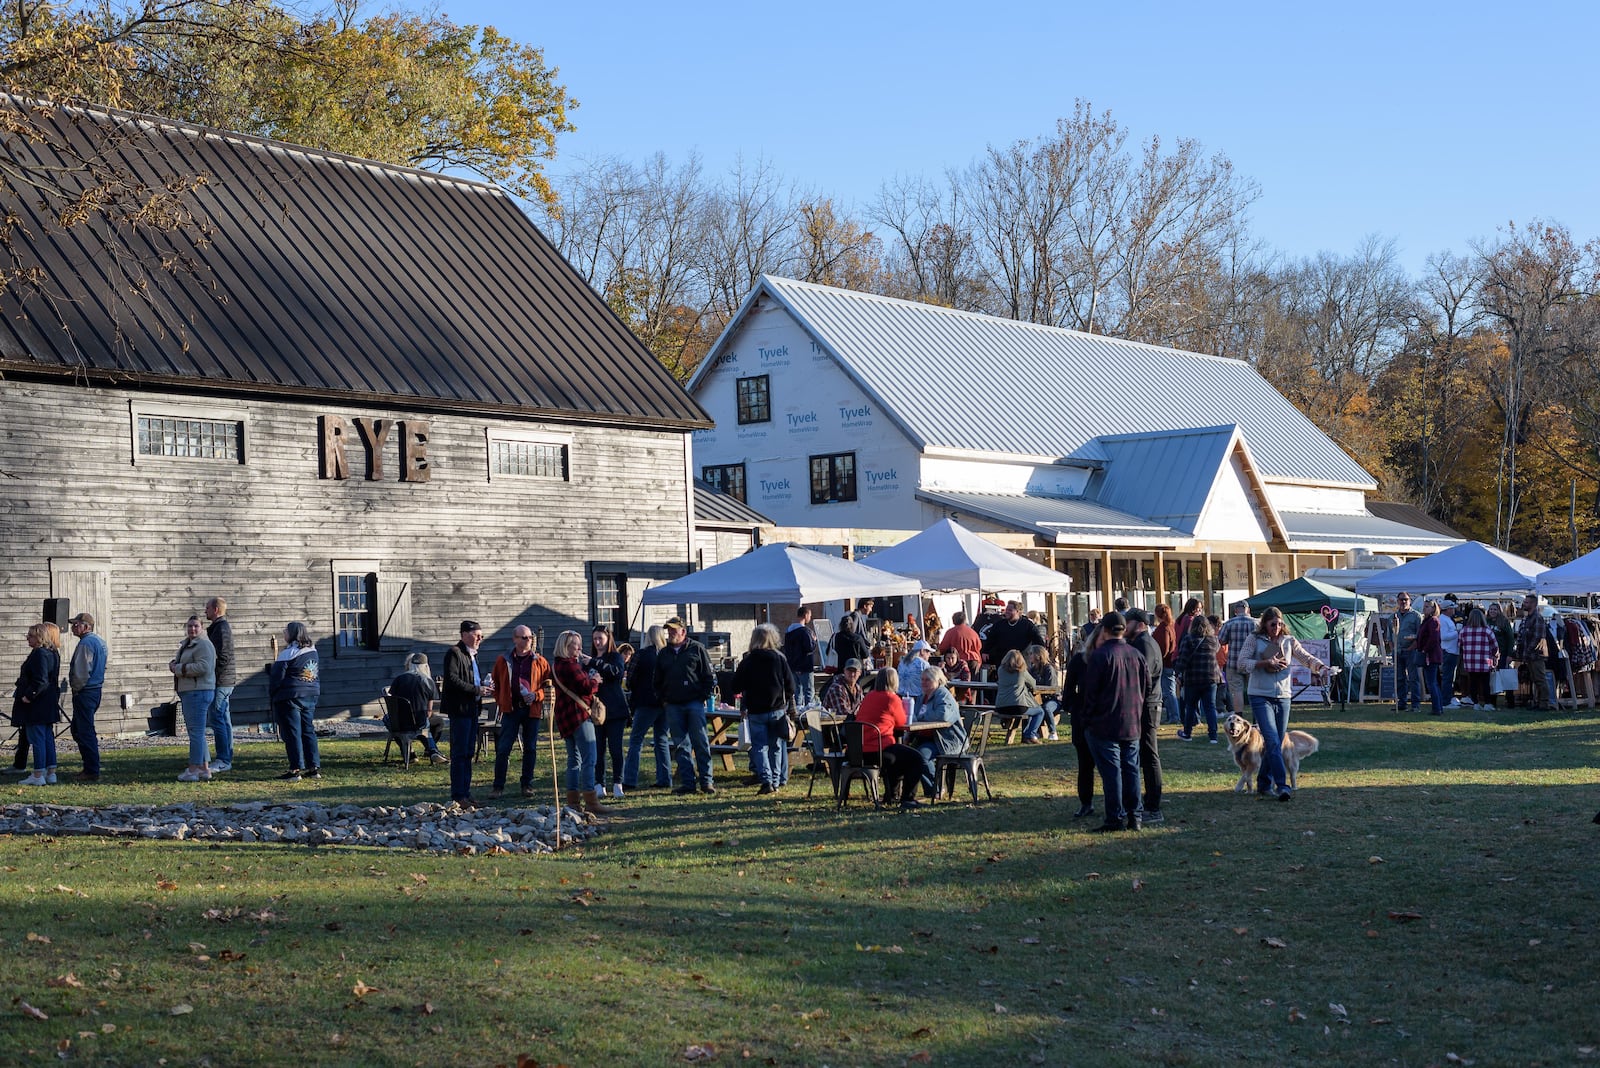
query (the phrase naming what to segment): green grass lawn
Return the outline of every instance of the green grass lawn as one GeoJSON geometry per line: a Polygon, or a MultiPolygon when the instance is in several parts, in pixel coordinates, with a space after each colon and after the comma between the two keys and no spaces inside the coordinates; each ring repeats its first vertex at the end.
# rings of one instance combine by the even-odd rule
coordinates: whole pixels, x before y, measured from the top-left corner
{"type": "MultiPolygon", "coordinates": [[[[391,851],[29,837],[0,838],[0,945],[10,1002],[0,1012],[0,1063],[486,1065],[684,1064],[690,1046],[714,1048],[716,1063],[790,1065],[1226,1064],[1237,1063],[1564,1065],[1596,1061],[1600,1038],[1594,971],[1600,960],[1600,829],[1590,822],[1600,804],[1600,715],[1476,714],[1398,719],[1372,705],[1343,713],[1297,707],[1293,724],[1320,737],[1292,804],[1261,803],[1230,791],[1236,775],[1224,745],[1175,741],[1164,728],[1168,823],[1138,835],[1096,836],[1071,819],[1073,752],[1068,744],[990,750],[996,802],[891,813],[804,799],[804,773],[775,799],[729,784],[714,799],[645,792],[623,806],[632,819],[585,848],[552,856],[440,856],[391,851]]],[[[384,805],[446,798],[446,768],[378,766],[381,742],[325,743],[323,783],[279,784],[282,751],[272,741],[242,744],[235,771],[210,784],[180,785],[181,749],[111,751],[104,785],[27,789],[5,782],[0,799],[89,803],[310,798],[384,805]]]]}

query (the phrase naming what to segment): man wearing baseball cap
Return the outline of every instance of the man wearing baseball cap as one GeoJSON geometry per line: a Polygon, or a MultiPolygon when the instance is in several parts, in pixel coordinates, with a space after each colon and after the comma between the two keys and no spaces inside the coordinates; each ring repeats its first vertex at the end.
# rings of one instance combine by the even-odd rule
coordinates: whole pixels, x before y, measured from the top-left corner
{"type": "Polygon", "coordinates": [[[664,705],[680,782],[676,794],[716,793],[712,775],[710,745],[707,730],[708,706],[715,691],[716,680],[709,656],[702,644],[689,638],[684,621],[677,616],[666,620],[667,643],[657,656],[653,679],[658,698],[664,705]]]}
{"type": "Polygon", "coordinates": [[[460,641],[446,652],[444,663],[444,685],[441,697],[441,710],[449,719],[451,800],[468,809],[478,807],[471,796],[471,779],[482,698],[493,694],[490,674],[480,668],[477,656],[483,637],[481,626],[475,621],[465,619],[460,625],[460,641]]]}
{"type": "Polygon", "coordinates": [[[77,642],[69,665],[69,682],[72,698],[71,736],[78,747],[83,761],[83,770],[75,777],[78,782],[95,783],[100,780],[101,765],[95,721],[95,716],[101,703],[108,649],[103,639],[94,632],[95,622],[92,614],[81,612],[69,620],[69,627],[77,642]]]}

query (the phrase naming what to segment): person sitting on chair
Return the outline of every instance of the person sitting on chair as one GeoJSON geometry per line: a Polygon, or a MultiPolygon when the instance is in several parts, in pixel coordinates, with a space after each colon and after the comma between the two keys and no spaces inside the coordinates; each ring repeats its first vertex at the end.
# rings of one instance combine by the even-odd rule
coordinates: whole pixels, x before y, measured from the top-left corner
{"type": "Polygon", "coordinates": [[[406,668],[393,680],[388,689],[388,695],[410,703],[414,718],[410,723],[398,724],[392,722],[391,714],[386,710],[383,719],[384,727],[395,733],[416,729],[430,764],[439,765],[449,762],[438,749],[437,738],[445,726],[445,717],[432,711],[439,694],[429,671],[429,663],[425,653],[417,652],[408,657],[406,668]]]}
{"type": "Polygon", "coordinates": [[[863,732],[863,749],[866,762],[880,767],[884,786],[882,804],[892,804],[898,796],[902,807],[915,807],[918,803],[914,795],[917,783],[932,783],[932,772],[922,754],[915,749],[896,741],[896,732],[903,731],[907,723],[905,708],[898,694],[899,680],[897,670],[885,667],[878,672],[871,691],[865,696],[856,714],[857,722],[875,727],[877,733],[863,732]]]}
{"type": "Polygon", "coordinates": [[[936,794],[936,783],[933,776],[933,767],[937,756],[958,756],[966,752],[968,741],[967,732],[961,720],[960,711],[942,668],[929,666],[921,675],[921,699],[914,713],[913,722],[941,722],[948,725],[937,731],[918,731],[916,749],[922,754],[928,769],[923,780],[925,792],[929,797],[936,794]]]}

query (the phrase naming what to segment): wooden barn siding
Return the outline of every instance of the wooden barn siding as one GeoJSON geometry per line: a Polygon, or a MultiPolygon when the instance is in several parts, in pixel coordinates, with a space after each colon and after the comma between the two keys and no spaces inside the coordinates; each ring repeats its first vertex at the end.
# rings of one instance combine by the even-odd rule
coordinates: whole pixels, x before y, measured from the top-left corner
{"type": "Polygon", "coordinates": [[[589,561],[601,560],[636,579],[670,579],[685,571],[686,515],[682,434],[672,432],[515,421],[289,402],[217,401],[246,413],[246,463],[148,458],[131,465],[129,401],[140,411],[160,414],[164,404],[194,404],[197,398],[0,380],[0,477],[7,495],[0,521],[0,619],[18,665],[27,651],[20,637],[50,593],[50,558],[111,560],[111,617],[102,628],[112,658],[99,726],[104,733],[142,729],[150,706],[170,698],[172,680],[164,668],[182,638],[182,622],[216,593],[227,598],[242,672],[233,707],[242,721],[267,713],[265,674],[271,639],[291,619],[305,620],[319,638],[324,674],[320,713],[373,707],[380,688],[397,672],[407,648],[335,657],[329,636],[333,629],[332,560],[377,560],[385,572],[410,576],[414,645],[426,651],[436,672],[462,618],[476,618],[486,629],[485,651],[499,653],[516,623],[545,627],[547,646],[564,626],[586,627],[590,612],[589,561]],[[398,435],[387,441],[383,482],[365,480],[364,452],[352,429],[350,480],[320,480],[318,415],[430,419],[430,483],[399,482],[398,435]],[[485,428],[543,429],[572,434],[569,482],[487,477],[485,428]],[[133,694],[135,706],[125,714],[116,707],[121,693],[133,694]]]}

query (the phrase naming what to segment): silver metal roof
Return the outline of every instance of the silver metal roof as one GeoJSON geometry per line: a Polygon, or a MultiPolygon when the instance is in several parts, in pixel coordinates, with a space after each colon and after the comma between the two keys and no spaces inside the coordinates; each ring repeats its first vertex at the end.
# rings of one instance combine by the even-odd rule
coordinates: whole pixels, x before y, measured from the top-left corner
{"type": "Polygon", "coordinates": [[[1192,535],[1238,432],[1236,425],[1132,435],[1103,436],[1096,441],[1109,463],[1092,477],[1085,494],[1111,509],[1138,515],[1192,535]]]}
{"type": "MultiPolygon", "coordinates": [[[[1263,477],[1374,488],[1376,481],[1251,367],[1243,362],[763,275],[745,308],[765,293],[785,306],[920,446],[1037,456],[1101,458],[1095,439],[1106,434],[1172,431],[1237,423],[1251,445],[1263,477]]],[[[690,383],[691,392],[712,366],[744,313],[741,309],[690,383]]]]}
{"type": "Polygon", "coordinates": [[[1028,495],[918,490],[917,498],[956,513],[976,516],[1023,532],[1037,535],[1059,544],[1102,546],[1176,547],[1193,543],[1192,536],[1155,522],[1105,507],[1095,502],[1079,498],[1058,498],[1028,495]]]}
{"type": "Polygon", "coordinates": [[[1429,553],[1463,543],[1460,539],[1366,514],[1357,515],[1281,512],[1289,547],[1294,550],[1329,551],[1360,547],[1378,552],[1429,553]]]}

